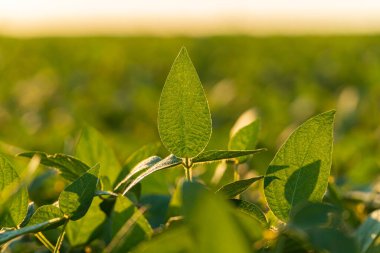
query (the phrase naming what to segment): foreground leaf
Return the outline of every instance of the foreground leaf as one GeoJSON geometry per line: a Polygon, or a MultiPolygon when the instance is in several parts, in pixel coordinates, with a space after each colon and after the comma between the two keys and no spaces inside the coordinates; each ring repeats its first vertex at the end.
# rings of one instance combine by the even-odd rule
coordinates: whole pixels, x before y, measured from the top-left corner
{"type": "MultiPolygon", "coordinates": [[[[257,119],[256,120],[238,130],[230,139],[228,146],[229,151],[230,150],[251,150],[255,148],[257,144],[260,127],[260,121],[261,120],[257,119]]],[[[236,158],[238,162],[241,163],[245,162],[247,159],[247,157],[236,158]]]]}
{"type": "Polygon", "coordinates": [[[265,215],[261,209],[256,205],[247,201],[238,199],[230,199],[230,200],[234,205],[237,209],[255,219],[260,222],[263,226],[268,226],[268,222],[265,215]]]}
{"type": "Polygon", "coordinates": [[[254,150],[214,150],[206,151],[202,153],[198,156],[191,160],[194,163],[211,162],[215,161],[226,160],[244,156],[255,154],[266,150],[264,149],[258,149],[254,150]]]}
{"type": "Polygon", "coordinates": [[[358,241],[360,250],[360,252],[364,253],[367,252],[370,247],[380,235],[380,210],[376,210],[370,214],[366,221],[362,224],[361,225],[356,232],[356,237],[358,241]]]}
{"type": "Polygon", "coordinates": [[[77,220],[84,216],[90,206],[94,196],[98,180],[99,166],[96,166],[77,179],[71,184],[66,187],[59,197],[59,206],[63,213],[68,216],[72,220],[77,220]]]}
{"type": "Polygon", "coordinates": [[[185,48],[182,48],[174,62],[168,76],[161,94],[158,115],[158,129],[163,145],[173,154],[178,157],[185,158],[191,158],[196,156],[202,152],[208,144],[212,131],[210,110],[208,104],[203,88],[195,69],[185,48]]]}
{"type": "Polygon", "coordinates": [[[145,171],[141,174],[135,179],[131,182],[125,190],[122,195],[124,195],[130,190],[137,184],[146,177],[151,174],[157,171],[173,167],[182,163],[182,160],[173,155],[170,155],[157,163],[152,167],[145,171]]]}
{"type": "Polygon", "coordinates": [[[264,178],[263,176],[257,176],[259,177],[255,177],[248,179],[236,181],[226,185],[222,186],[217,192],[222,194],[228,198],[233,198],[240,194],[246,190],[255,182],[264,178]]]}
{"type": "Polygon", "coordinates": [[[326,190],[330,173],[332,153],[333,135],[333,123],[335,111],[329,111],[314,117],[303,124],[294,131],[279,150],[268,167],[264,181],[265,195],[270,208],[277,217],[283,221],[288,221],[290,215],[293,209],[297,204],[308,201],[313,202],[320,202],[326,190]]]}
{"type": "Polygon", "coordinates": [[[27,213],[28,207],[28,194],[26,186],[21,185],[20,178],[17,172],[10,162],[4,156],[0,154],[0,204],[1,202],[0,211],[0,228],[5,227],[17,227],[24,219],[27,213]],[[3,199],[6,199],[5,203],[1,203],[3,199]]]}
{"type": "Polygon", "coordinates": [[[31,158],[37,154],[40,158],[40,163],[46,166],[54,167],[60,171],[62,176],[66,179],[71,182],[78,178],[91,168],[90,167],[75,157],[64,154],[48,154],[43,152],[35,151],[30,152],[26,152],[18,154],[19,156],[31,158]]]}
{"type": "Polygon", "coordinates": [[[104,139],[102,135],[95,129],[91,127],[87,126],[82,131],[80,139],[76,147],[75,153],[77,157],[92,167],[96,165],[96,164],[100,164],[99,178],[101,178],[104,182],[103,178],[108,178],[106,190],[111,190],[121,170],[121,166],[114,153],[111,147],[107,143],[104,139]]]}
{"type": "Polygon", "coordinates": [[[62,223],[56,223],[51,226],[52,227],[48,227],[45,229],[50,229],[55,228],[63,224],[64,220],[64,215],[62,211],[61,211],[59,207],[52,205],[46,205],[39,207],[36,211],[32,216],[28,224],[26,225],[31,226],[36,225],[44,222],[58,218],[62,219],[62,223]]]}

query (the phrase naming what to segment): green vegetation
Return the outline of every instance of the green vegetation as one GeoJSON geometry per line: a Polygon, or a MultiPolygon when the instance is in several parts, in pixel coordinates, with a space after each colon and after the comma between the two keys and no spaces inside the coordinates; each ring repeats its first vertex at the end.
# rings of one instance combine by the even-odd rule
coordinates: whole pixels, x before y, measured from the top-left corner
{"type": "MultiPolygon", "coordinates": [[[[46,152],[29,151],[3,144],[0,159],[0,244],[3,251],[20,252],[218,252],[378,252],[379,220],[377,211],[367,214],[380,207],[375,197],[376,186],[370,187],[368,183],[378,167],[376,133],[364,138],[365,133],[374,133],[367,128],[375,126],[377,118],[369,117],[377,91],[373,81],[380,77],[373,71],[379,59],[374,59],[366,70],[367,83],[336,88],[330,79],[312,83],[306,76],[305,62],[313,62],[315,57],[307,60],[305,52],[299,75],[286,79],[287,73],[278,69],[296,67],[290,62],[300,60],[292,54],[279,55],[266,52],[276,60],[288,57],[284,65],[277,61],[272,72],[264,80],[269,86],[233,84],[240,81],[238,71],[235,78],[221,81],[213,88],[206,86],[206,93],[201,84],[203,69],[210,68],[210,76],[214,75],[211,62],[217,61],[229,77],[232,66],[242,71],[249,82],[258,77],[263,77],[264,69],[257,61],[250,62],[250,56],[260,57],[260,51],[252,46],[270,47],[270,42],[281,41],[290,44],[303,40],[318,56],[318,48],[338,42],[348,48],[367,43],[376,55],[375,38],[332,38],[332,43],[326,38],[267,38],[263,39],[241,38],[225,38],[165,40],[168,44],[207,42],[211,49],[199,68],[199,77],[184,47],[175,60],[162,90],[157,114],[151,112],[158,104],[158,95],[146,80],[138,85],[143,93],[136,97],[130,94],[120,98],[121,92],[96,83],[112,79],[96,79],[93,95],[86,93],[82,100],[57,102],[68,94],[59,94],[59,80],[48,79],[61,68],[48,70],[35,80],[22,82],[14,90],[8,86],[1,86],[6,104],[1,120],[18,122],[6,137],[4,141],[12,140],[12,132],[22,128],[39,137],[39,141],[29,138],[23,143],[27,149],[50,150],[46,152]],[[212,50],[219,51],[214,41],[223,41],[236,56],[247,57],[244,65],[239,65],[235,58],[225,61],[213,56],[212,50]],[[41,124],[50,120],[41,116],[52,114],[51,105],[58,122],[68,122],[59,126],[66,131],[53,134],[54,126],[44,132],[41,124]],[[156,123],[141,125],[137,123],[153,115],[158,117],[158,133],[163,145],[153,143],[140,147],[136,145],[145,140],[154,141],[156,123]],[[136,114],[114,108],[125,104],[111,99],[125,99],[130,106],[139,105],[146,113],[136,114]],[[81,134],[75,137],[75,116],[107,130],[103,134],[83,122],[81,134]],[[252,109],[242,115],[232,128],[231,112],[242,106],[252,109]],[[73,136],[68,138],[62,151],[54,141],[63,133],[73,136]],[[291,117],[298,127],[288,127],[276,141],[276,137],[291,117]],[[21,119],[7,117],[12,109],[24,113],[21,119]],[[358,179],[354,170],[360,163],[363,175],[358,179]],[[262,73],[251,73],[255,66],[261,66],[262,73]],[[359,148],[371,150],[354,157],[359,148]],[[120,158],[124,152],[130,152],[124,163],[120,158]],[[89,105],[94,106],[85,113],[79,111],[89,105]],[[357,186],[366,186],[369,190],[359,192],[357,186]],[[107,117],[101,118],[102,110],[109,110],[107,117]],[[239,86],[245,95],[237,96],[239,86]],[[133,124],[137,124],[134,131],[127,132],[133,124]],[[15,92],[16,96],[7,96],[7,92],[15,92]],[[110,101],[115,104],[102,107],[110,101]],[[371,95],[363,94],[367,88],[371,95]],[[22,123],[30,123],[29,129],[22,123]],[[333,164],[333,176],[329,175],[333,164]]],[[[101,40],[117,46],[124,39],[82,39],[102,48],[101,40]]],[[[341,68],[322,70],[322,76],[331,71],[329,78],[345,79],[345,75],[339,76],[341,68]]],[[[127,40],[132,45],[139,42],[158,45],[159,39],[148,41],[136,38],[127,40]]],[[[28,41],[37,45],[57,43],[52,39],[28,41]]],[[[81,40],[62,39],[65,46],[82,44],[81,40]]],[[[7,43],[21,43],[17,40],[2,39],[7,43]]],[[[346,52],[341,45],[335,52],[346,52]]],[[[344,66],[348,68],[350,61],[345,58],[344,66]]],[[[107,69],[97,75],[114,71],[107,69]]],[[[147,51],[140,52],[143,60],[147,51]]],[[[103,52],[92,48],[94,54],[103,52]]],[[[3,50],[4,56],[13,52],[3,50]]],[[[71,91],[75,93],[77,80],[71,91]]],[[[148,76],[144,71],[141,80],[148,76]]],[[[306,50],[298,47],[294,51],[306,50]]]]}

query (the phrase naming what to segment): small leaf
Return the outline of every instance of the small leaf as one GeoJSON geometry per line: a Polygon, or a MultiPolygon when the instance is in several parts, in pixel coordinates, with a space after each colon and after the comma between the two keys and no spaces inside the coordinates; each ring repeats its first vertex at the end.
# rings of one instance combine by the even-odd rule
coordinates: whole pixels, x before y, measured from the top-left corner
{"type": "Polygon", "coordinates": [[[59,223],[56,223],[51,226],[50,226],[43,230],[50,229],[52,229],[57,227],[63,224],[64,222],[64,216],[63,212],[59,209],[59,207],[52,205],[46,205],[39,207],[36,211],[32,216],[28,224],[26,225],[31,226],[41,223],[57,218],[61,218],[63,222],[59,223]]]}
{"type": "Polygon", "coordinates": [[[214,150],[206,151],[202,153],[198,156],[193,159],[192,160],[193,163],[210,162],[222,160],[227,160],[239,157],[244,156],[255,154],[266,150],[264,149],[258,149],[254,150],[230,150],[232,151],[226,150],[214,150]]]}
{"type": "Polygon", "coordinates": [[[247,201],[242,200],[238,199],[230,199],[230,201],[234,204],[237,209],[246,214],[250,216],[260,222],[262,225],[267,226],[268,226],[268,222],[265,215],[261,209],[256,205],[247,201]]]}
{"type": "Polygon", "coordinates": [[[66,234],[71,246],[74,247],[78,246],[83,245],[88,242],[92,235],[102,224],[106,220],[106,215],[101,209],[99,204],[103,201],[99,198],[94,198],[90,206],[86,215],[79,219],[74,221],[70,220],[66,227],[66,234]]]}
{"type": "Polygon", "coordinates": [[[48,154],[43,152],[35,151],[27,152],[18,154],[18,156],[26,157],[31,158],[37,154],[40,158],[40,163],[46,166],[54,167],[60,171],[62,176],[66,179],[71,182],[78,178],[91,168],[81,161],[74,157],[64,154],[48,154]]]}
{"type": "Polygon", "coordinates": [[[203,151],[207,145],[211,136],[212,129],[211,116],[207,100],[201,83],[195,69],[185,48],[182,48],[179,54],[175,60],[170,71],[162,91],[159,105],[158,118],[158,129],[163,144],[171,153],[178,157],[185,158],[190,158],[195,157],[203,151]]]}
{"type": "Polygon", "coordinates": [[[265,195],[270,208],[277,217],[283,221],[287,222],[293,209],[298,204],[306,201],[313,202],[320,202],[326,190],[330,173],[332,157],[333,131],[333,123],[335,111],[329,111],[314,117],[307,121],[295,130],[279,150],[270,164],[264,180],[265,195]]]}
{"type": "MultiPolygon", "coordinates": [[[[76,156],[87,164],[91,166],[98,164],[100,164],[99,179],[100,177],[103,181],[103,177],[108,178],[111,188],[113,186],[121,170],[121,166],[114,153],[111,147],[107,143],[102,135],[95,129],[87,125],[82,131],[81,136],[76,148],[76,156]]],[[[110,188],[106,187],[106,190],[113,190],[110,188]]]]}
{"type": "MultiPolygon", "coordinates": [[[[228,147],[229,150],[251,150],[255,148],[257,144],[260,127],[260,120],[258,119],[243,127],[236,132],[230,139],[228,147]]],[[[244,163],[247,159],[247,157],[242,157],[237,159],[239,163],[244,163]]]]}
{"type": "Polygon", "coordinates": [[[25,217],[27,213],[28,207],[28,193],[27,189],[25,185],[21,185],[20,178],[17,172],[11,163],[4,156],[0,154],[0,203],[3,198],[5,202],[0,207],[0,228],[5,227],[16,227],[21,224],[25,217]]]}
{"type": "Polygon", "coordinates": [[[59,197],[59,206],[63,213],[68,216],[72,220],[77,220],[85,215],[92,202],[98,180],[99,166],[97,165],[91,169],[83,175],[77,179],[71,184],[66,187],[59,197]]]}
{"type": "Polygon", "coordinates": [[[364,253],[367,252],[370,247],[380,235],[380,210],[375,210],[377,211],[372,212],[369,216],[365,221],[358,229],[356,232],[356,237],[358,241],[360,249],[360,252],[364,253]]]}
{"type": "Polygon", "coordinates": [[[246,190],[255,182],[264,178],[263,176],[257,176],[259,177],[255,177],[248,179],[236,181],[226,185],[222,186],[217,192],[222,194],[228,198],[233,198],[240,194],[246,190]]]}
{"type": "Polygon", "coordinates": [[[59,218],[55,218],[51,220],[50,220],[37,224],[31,226],[27,226],[20,229],[7,231],[2,233],[0,233],[0,245],[8,241],[25,234],[32,233],[36,233],[44,230],[49,227],[53,226],[54,224],[61,223],[63,219],[59,218]]]}
{"type": "Polygon", "coordinates": [[[119,188],[124,184],[128,182],[131,178],[139,173],[144,170],[151,167],[162,160],[160,157],[156,156],[152,156],[152,157],[147,158],[136,165],[124,179],[115,187],[115,192],[119,188]]]}
{"type": "Polygon", "coordinates": [[[138,183],[146,177],[151,174],[157,171],[168,168],[173,167],[182,163],[182,160],[173,155],[170,155],[157,163],[152,167],[145,171],[141,174],[135,179],[131,182],[125,190],[122,195],[124,195],[138,183]]]}

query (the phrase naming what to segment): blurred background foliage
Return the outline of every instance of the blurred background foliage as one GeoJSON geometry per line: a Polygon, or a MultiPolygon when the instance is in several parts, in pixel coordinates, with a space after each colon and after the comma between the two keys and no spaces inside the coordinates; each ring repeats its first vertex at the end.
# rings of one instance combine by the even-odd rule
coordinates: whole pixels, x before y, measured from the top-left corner
{"type": "MultiPolygon", "coordinates": [[[[380,165],[379,153],[380,149],[380,36],[335,36],[251,37],[247,36],[185,37],[101,37],[20,39],[0,37],[0,140],[26,150],[42,150],[49,153],[60,152],[71,153],[81,127],[86,123],[94,126],[105,135],[121,161],[125,160],[131,153],[145,144],[159,141],[156,118],[160,93],[173,60],[181,46],[186,46],[202,81],[210,104],[213,122],[213,134],[208,149],[220,149],[227,148],[230,130],[238,117],[246,111],[254,117],[260,117],[262,125],[258,147],[268,148],[268,152],[257,155],[251,162],[251,168],[263,174],[275,152],[292,130],[312,115],[331,109],[337,108],[332,175],[336,178],[337,184],[350,189],[369,188],[377,177],[380,165]]],[[[64,185],[58,185],[57,192],[64,185]]]]}

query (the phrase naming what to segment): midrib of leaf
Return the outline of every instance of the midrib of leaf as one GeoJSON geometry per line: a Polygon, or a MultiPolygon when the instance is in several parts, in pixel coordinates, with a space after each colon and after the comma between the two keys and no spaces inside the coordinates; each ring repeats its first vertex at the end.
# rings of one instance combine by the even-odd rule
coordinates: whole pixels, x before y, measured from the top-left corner
{"type": "MultiPolygon", "coordinates": [[[[304,166],[305,160],[309,153],[311,145],[314,142],[315,138],[315,137],[319,131],[319,130],[321,127],[321,125],[318,126],[318,127],[312,135],[311,141],[309,143],[306,149],[306,151],[301,164],[296,167],[302,168],[304,166]]],[[[300,170],[297,176],[297,178],[296,182],[295,187],[292,194],[291,206],[293,206],[295,193],[297,189],[298,183],[302,173],[303,173],[303,170],[300,170]]],[[[289,215],[290,215],[292,209],[290,208],[288,216],[289,215]]]]}

